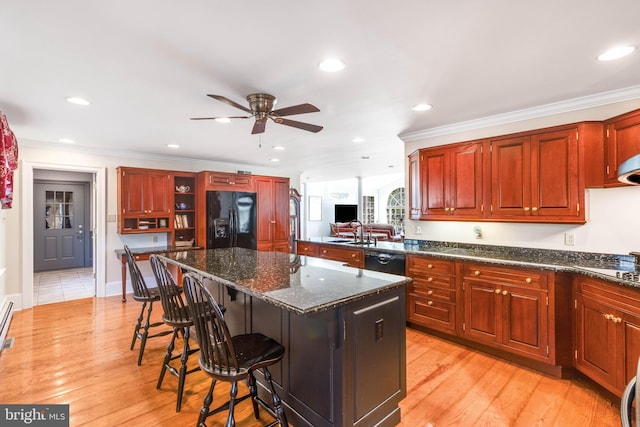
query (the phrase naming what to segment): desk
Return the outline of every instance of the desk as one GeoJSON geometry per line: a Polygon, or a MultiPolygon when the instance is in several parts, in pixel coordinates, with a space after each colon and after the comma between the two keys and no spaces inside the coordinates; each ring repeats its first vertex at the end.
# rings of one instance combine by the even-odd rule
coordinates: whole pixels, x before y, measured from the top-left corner
{"type": "MultiPolygon", "coordinates": [[[[149,260],[152,254],[157,254],[177,252],[181,252],[191,250],[200,250],[204,248],[196,246],[183,247],[169,246],[155,246],[157,247],[152,247],[130,248],[131,251],[136,261],[144,261],[149,260]]],[[[117,256],[121,261],[122,289],[122,302],[126,302],[126,288],[127,266],[127,261],[124,249],[119,249],[115,251],[117,256]]]]}
{"type": "MultiPolygon", "coordinates": [[[[399,403],[406,395],[406,384],[405,285],[411,281],[406,277],[347,267],[340,262],[279,252],[266,252],[240,248],[224,248],[175,254],[169,253],[159,256],[167,262],[202,277],[205,285],[225,308],[225,319],[232,334],[260,332],[277,340],[285,346],[286,352],[282,361],[270,369],[291,425],[333,427],[356,426],[395,427],[400,421],[399,403]]],[[[267,401],[271,399],[269,389],[261,373],[257,371],[258,394],[267,401]]]]}

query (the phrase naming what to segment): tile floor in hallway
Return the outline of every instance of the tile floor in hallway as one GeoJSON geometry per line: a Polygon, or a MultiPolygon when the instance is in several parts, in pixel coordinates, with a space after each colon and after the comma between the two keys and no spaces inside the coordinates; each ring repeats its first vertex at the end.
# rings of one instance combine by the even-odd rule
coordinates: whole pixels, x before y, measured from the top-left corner
{"type": "Polygon", "coordinates": [[[86,268],[78,268],[39,272],[34,272],[34,305],[39,305],[90,297],[95,296],[95,281],[93,277],[93,267],[86,268]]]}

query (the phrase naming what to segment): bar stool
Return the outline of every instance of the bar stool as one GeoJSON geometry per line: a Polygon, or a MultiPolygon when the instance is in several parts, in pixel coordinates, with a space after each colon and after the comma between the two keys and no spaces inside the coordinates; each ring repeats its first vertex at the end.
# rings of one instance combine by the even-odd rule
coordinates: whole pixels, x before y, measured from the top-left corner
{"type": "Polygon", "coordinates": [[[158,287],[148,288],[131,251],[129,247],[125,244],[124,248],[130,273],[133,290],[133,299],[142,303],[142,307],[134,330],[130,349],[133,350],[137,339],[140,339],[140,348],[137,363],[140,367],[147,339],[167,335],[173,332],[170,330],[163,330],[153,335],[149,335],[149,329],[164,325],[164,322],[157,322],[151,323],[150,320],[153,306],[153,302],[161,300],[158,287]],[[145,309],[147,309],[146,319],[144,319],[145,309]],[[143,319],[145,320],[143,325],[143,319]]]}
{"type": "Polygon", "coordinates": [[[190,329],[193,325],[188,308],[181,297],[182,291],[176,284],[171,274],[164,263],[155,255],[151,255],[150,261],[157,283],[164,312],[162,319],[165,324],[173,329],[172,337],[167,348],[156,388],[160,390],[166,371],[178,378],[176,412],[180,412],[185,379],[186,375],[200,370],[199,366],[188,371],[187,364],[190,355],[199,350],[190,348],[190,329]],[[173,353],[176,338],[181,334],[183,339],[183,351],[174,357],[173,353]],[[180,358],[180,366],[177,370],[170,362],[180,358]]]}
{"type": "Polygon", "coordinates": [[[259,333],[244,334],[231,336],[221,311],[213,296],[203,285],[199,278],[191,273],[184,275],[183,287],[196,331],[197,340],[200,347],[199,362],[201,368],[213,379],[210,388],[204,399],[198,420],[198,426],[202,426],[208,416],[229,409],[226,426],[235,426],[234,409],[236,404],[250,397],[252,400],[255,418],[259,419],[259,404],[277,420],[269,425],[288,426],[287,419],[280,399],[276,392],[268,367],[280,361],[284,356],[285,348],[275,340],[259,333]],[[230,397],[229,401],[210,411],[216,381],[231,382],[230,397]],[[265,378],[269,384],[272,396],[272,408],[258,396],[254,370],[262,369],[265,378]],[[249,393],[237,399],[238,383],[242,380],[248,380],[249,393]]]}

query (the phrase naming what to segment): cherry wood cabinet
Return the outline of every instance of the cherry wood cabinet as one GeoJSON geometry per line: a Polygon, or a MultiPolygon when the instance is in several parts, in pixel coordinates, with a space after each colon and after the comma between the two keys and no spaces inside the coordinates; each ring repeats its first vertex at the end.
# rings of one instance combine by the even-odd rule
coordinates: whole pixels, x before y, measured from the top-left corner
{"type": "Polygon", "coordinates": [[[118,233],[168,232],[172,230],[173,194],[171,187],[173,181],[170,171],[137,168],[117,167],[118,233]]]}
{"type": "Polygon", "coordinates": [[[204,191],[238,191],[255,192],[254,176],[250,174],[243,174],[220,172],[205,171],[200,173],[204,191]]]}
{"type": "Polygon", "coordinates": [[[578,276],[576,280],[574,305],[576,317],[575,342],[575,364],[577,369],[616,395],[621,395],[627,382],[635,375],[640,351],[640,291],[633,289],[607,283],[593,278],[578,276]]]}
{"type": "Polygon", "coordinates": [[[531,358],[548,362],[550,353],[550,320],[548,274],[540,271],[489,266],[480,264],[465,263],[460,265],[464,306],[464,321],[462,329],[463,337],[531,358]]]}
{"type": "Polygon", "coordinates": [[[455,262],[416,255],[408,254],[406,264],[407,276],[412,278],[413,282],[407,286],[407,321],[411,324],[423,326],[449,333],[454,334],[456,329],[456,279],[455,262]]]}
{"type": "Polygon", "coordinates": [[[258,218],[257,241],[257,250],[273,250],[283,252],[290,252],[289,229],[289,178],[258,176],[255,179],[255,185],[257,196],[257,214],[258,218]]]}
{"type": "Polygon", "coordinates": [[[465,217],[473,219],[483,216],[483,149],[482,142],[471,142],[451,146],[421,150],[420,154],[421,158],[421,217],[431,219],[442,219],[461,220],[465,217]]]}
{"type": "Polygon", "coordinates": [[[584,178],[579,175],[580,155],[578,144],[578,127],[571,127],[544,132],[492,139],[489,142],[491,176],[490,209],[490,219],[533,222],[552,222],[585,223],[584,202],[584,178]]]}
{"type": "Polygon", "coordinates": [[[635,155],[640,153],[640,110],[636,110],[610,119],[605,122],[606,128],[606,151],[605,186],[609,187],[627,185],[617,181],[618,172],[618,168],[622,162],[635,155]]]}
{"type": "Polygon", "coordinates": [[[297,244],[297,254],[312,256],[342,262],[357,268],[364,268],[364,250],[358,248],[342,247],[331,245],[325,245],[321,243],[298,241],[297,244]]]}
{"type": "Polygon", "coordinates": [[[420,160],[422,156],[421,150],[418,150],[409,155],[408,174],[409,216],[410,219],[420,219],[421,215],[421,189],[420,160]]]}

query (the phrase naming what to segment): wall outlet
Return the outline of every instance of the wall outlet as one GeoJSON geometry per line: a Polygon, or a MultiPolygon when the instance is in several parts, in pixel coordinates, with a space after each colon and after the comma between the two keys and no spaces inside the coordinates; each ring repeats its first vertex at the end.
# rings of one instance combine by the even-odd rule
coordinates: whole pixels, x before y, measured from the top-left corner
{"type": "Polygon", "coordinates": [[[565,246],[574,246],[575,244],[575,237],[573,233],[565,233],[564,236],[564,242],[565,246]]]}
{"type": "Polygon", "coordinates": [[[113,215],[107,215],[107,222],[116,222],[116,220],[117,216],[112,214],[113,215]]]}
{"type": "Polygon", "coordinates": [[[422,230],[421,226],[417,225],[415,228],[415,233],[418,234],[422,234],[422,230]]]}
{"type": "Polygon", "coordinates": [[[153,236],[152,241],[154,242],[152,243],[157,243],[158,241],[158,236],[153,236]]]}

